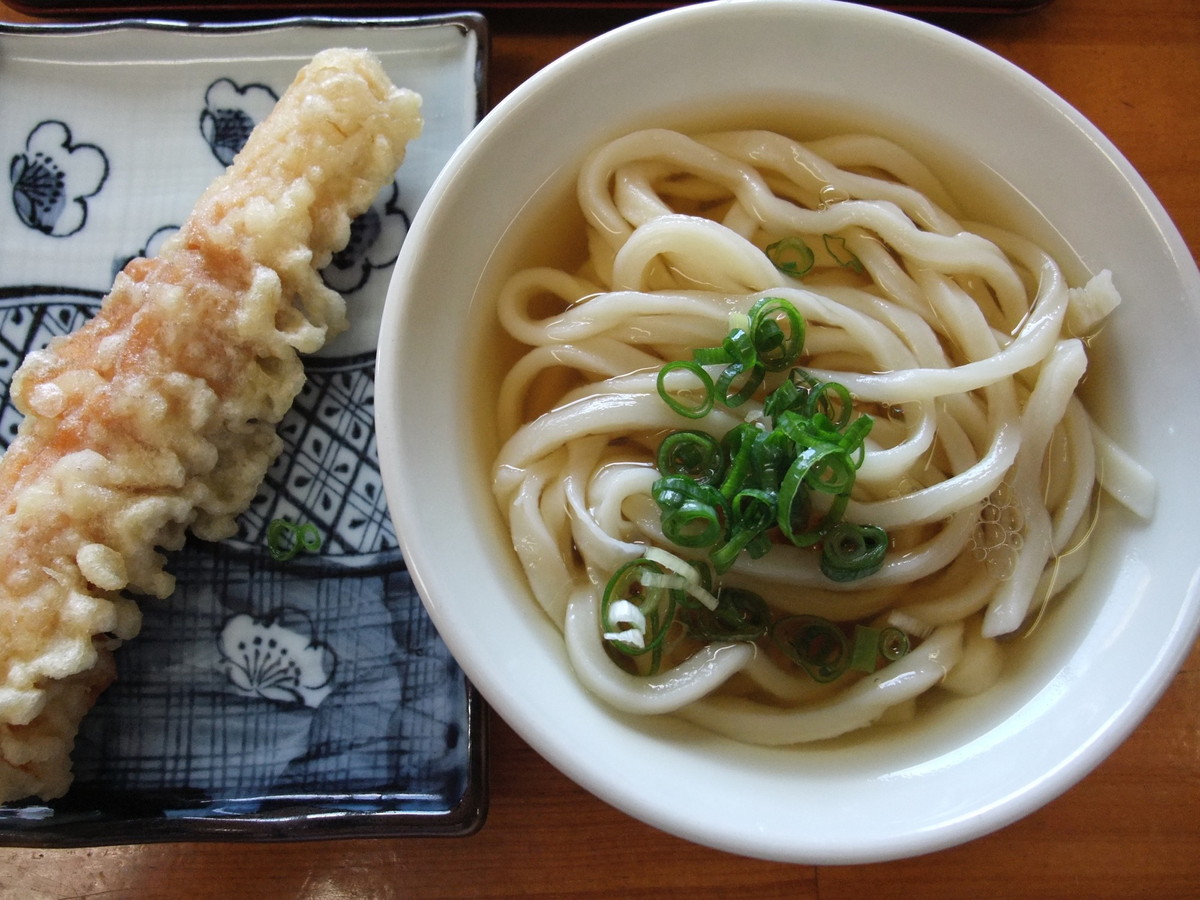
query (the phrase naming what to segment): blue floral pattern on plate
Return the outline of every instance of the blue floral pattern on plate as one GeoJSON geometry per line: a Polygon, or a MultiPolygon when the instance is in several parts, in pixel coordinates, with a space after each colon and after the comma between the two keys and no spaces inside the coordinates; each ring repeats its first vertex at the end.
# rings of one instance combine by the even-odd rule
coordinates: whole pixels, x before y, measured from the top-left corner
{"type": "Polygon", "coordinates": [[[53,237],[67,237],[81,231],[87,220],[88,200],[101,190],[109,174],[106,154],[96,145],[75,142],[70,127],[62,121],[48,120],[38,123],[28,134],[23,151],[13,156],[9,171],[14,212],[24,226],[53,237]]]}
{"type": "MultiPolygon", "coordinates": [[[[142,598],[143,632],[118,652],[119,677],[86,719],[75,748],[75,786],[61,802],[0,807],[0,843],[49,845],[202,838],[238,839],[420,833],[468,833],[481,824],[484,807],[482,706],[424,614],[395,538],[382,490],[373,430],[374,342],[387,281],[415,209],[442,165],[482,111],[482,19],[469,15],[397,20],[290,20],[253,26],[208,26],[192,30],[160,25],[7,27],[0,29],[0,58],[19,42],[27,69],[14,62],[0,87],[0,152],[10,158],[11,204],[0,203],[0,388],[4,392],[23,355],[90,318],[119,268],[133,256],[149,254],[175,230],[204,186],[228,163],[304,61],[322,47],[344,44],[374,48],[395,80],[423,94],[428,125],[395,180],[354,224],[350,243],[321,274],[346,299],[353,329],[306,362],[308,381],[279,429],[285,445],[232,539],[214,545],[194,540],[171,559],[178,589],[166,602],[142,598]],[[156,98],[132,109],[135,128],[120,124],[104,99],[132,96],[120,67],[102,68],[85,105],[46,72],[81,55],[97,64],[132,52],[158,71],[156,98]],[[309,522],[321,536],[321,550],[278,562],[266,546],[271,521],[309,522]]],[[[0,447],[11,442],[20,418],[7,402],[0,403],[0,447]]]]}

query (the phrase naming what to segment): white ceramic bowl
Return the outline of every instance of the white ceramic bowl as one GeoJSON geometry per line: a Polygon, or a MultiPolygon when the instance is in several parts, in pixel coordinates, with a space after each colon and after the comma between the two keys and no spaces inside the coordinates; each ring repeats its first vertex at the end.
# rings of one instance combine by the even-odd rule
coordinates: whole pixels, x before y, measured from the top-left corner
{"type": "Polygon", "coordinates": [[[697,842],[750,856],[809,863],[873,862],[947,847],[992,831],[1048,802],[1090,771],[1135,727],[1166,686],[1196,637],[1200,606],[1192,484],[1200,427],[1200,276],[1180,236],[1141,178],[1097,130],[1051,91],[990,52],[926,24],[856,5],[804,0],[734,0],[679,9],[639,21],[598,38],[540,72],[501,103],[457,151],[418,212],[395,272],[380,338],[377,403],[379,445],[387,495],[408,562],[433,621],[469,677],[499,714],[555,766],[606,801],[648,823],[697,842]],[[569,669],[560,636],[535,610],[490,493],[491,419],[486,335],[494,332],[494,288],[538,209],[566,193],[583,154],[604,140],[641,126],[688,122],[700,111],[733,105],[843,113],[933,158],[954,182],[968,177],[976,200],[1004,219],[1015,214],[1078,275],[1110,267],[1126,300],[1095,350],[1089,390],[1099,420],[1157,476],[1162,487],[1155,516],[1147,525],[1117,514],[1098,531],[1092,565],[1070,595],[1026,642],[998,686],[979,697],[949,703],[911,725],[797,750],[740,746],[668,719],[644,720],[616,714],[584,692],[569,669]]]}

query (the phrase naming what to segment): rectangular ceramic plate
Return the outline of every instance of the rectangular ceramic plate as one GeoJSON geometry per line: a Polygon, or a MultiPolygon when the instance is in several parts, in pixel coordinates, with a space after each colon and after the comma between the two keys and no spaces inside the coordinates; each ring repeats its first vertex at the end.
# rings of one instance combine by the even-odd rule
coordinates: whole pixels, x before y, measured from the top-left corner
{"type": "MultiPolygon", "coordinates": [[[[392,183],[356,223],[351,244],[322,274],[346,298],[352,327],[306,363],[308,382],[280,429],[286,446],[233,538],[216,545],[194,540],[170,562],[179,586],[169,601],[143,600],[142,634],[117,652],[119,677],[86,719],[74,751],[76,783],[61,801],[0,806],[0,843],[49,846],[210,838],[226,840],[469,833],[481,824],[485,806],[483,708],[425,616],[395,539],[381,487],[372,419],[375,338],[389,275],[412,215],[440,169],[484,109],[485,23],[476,14],[387,20],[296,19],[251,25],[185,26],[149,22],[0,28],[0,153],[9,175],[0,203],[0,395],[6,397],[13,371],[26,353],[89,318],[125,260],[155,252],[313,53],[330,46],[367,47],[377,54],[395,82],[421,93],[426,127],[392,183]],[[278,564],[266,550],[265,531],[276,518],[315,525],[322,549],[278,564]]],[[[20,417],[6,401],[0,406],[0,447],[11,441],[20,417]]]]}

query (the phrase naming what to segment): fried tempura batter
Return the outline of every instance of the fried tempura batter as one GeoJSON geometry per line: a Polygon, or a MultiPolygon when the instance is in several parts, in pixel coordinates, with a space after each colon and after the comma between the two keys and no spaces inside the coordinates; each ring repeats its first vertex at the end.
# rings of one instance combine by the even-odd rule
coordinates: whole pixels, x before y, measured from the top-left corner
{"type": "Polygon", "coordinates": [[[365,210],[401,164],[407,142],[421,131],[420,97],[392,85],[376,59],[366,52],[334,50],[321,53],[302,71],[229,168],[201,197],[189,219],[159,257],[129,262],[91,323],[28,357],[11,384],[14,401],[26,418],[0,466],[0,801],[63,795],[71,781],[69,756],[81,718],[114,676],[112,651],[140,629],[140,614],[125,590],[166,598],[174,588],[162,552],[182,547],[186,530],[213,541],[230,535],[282,445],[274,429],[305,380],[299,352],[313,352],[346,324],[343,299],[323,284],[317,271],[347,242],[352,218],[365,210]]]}

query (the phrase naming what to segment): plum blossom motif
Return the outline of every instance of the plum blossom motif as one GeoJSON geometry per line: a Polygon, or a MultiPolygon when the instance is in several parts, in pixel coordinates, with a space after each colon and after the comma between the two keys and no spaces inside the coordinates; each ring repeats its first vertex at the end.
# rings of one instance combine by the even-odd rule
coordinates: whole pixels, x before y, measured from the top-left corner
{"type": "Polygon", "coordinates": [[[229,78],[221,78],[211,83],[205,92],[205,104],[200,116],[200,131],[215,157],[225,166],[229,165],[245,143],[251,131],[273,108],[278,98],[272,89],[262,84],[239,85],[229,78]]]}
{"type": "Polygon", "coordinates": [[[337,658],[329,646],[314,639],[311,623],[303,613],[287,608],[275,611],[261,619],[244,613],[236,615],[226,621],[218,637],[218,647],[226,674],[237,693],[289,705],[316,708],[332,690],[337,658]]]}
{"type": "Polygon", "coordinates": [[[59,120],[46,120],[37,125],[26,138],[25,151],[12,157],[9,171],[13,205],[18,217],[27,227],[53,237],[65,237],[80,231],[87,222],[88,200],[100,191],[108,177],[109,167],[107,157],[100,148],[92,144],[74,142],[70,128],[59,120]]]}
{"type": "Polygon", "coordinates": [[[370,208],[352,222],[350,237],[346,247],[334,255],[330,263],[321,272],[322,278],[330,288],[344,294],[359,290],[368,282],[374,270],[387,269],[395,263],[402,243],[409,229],[410,217],[398,204],[400,186],[395,181],[381,192],[370,208]]]}

